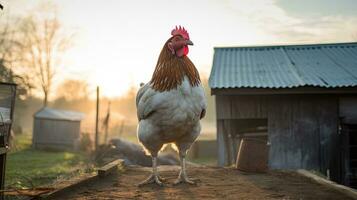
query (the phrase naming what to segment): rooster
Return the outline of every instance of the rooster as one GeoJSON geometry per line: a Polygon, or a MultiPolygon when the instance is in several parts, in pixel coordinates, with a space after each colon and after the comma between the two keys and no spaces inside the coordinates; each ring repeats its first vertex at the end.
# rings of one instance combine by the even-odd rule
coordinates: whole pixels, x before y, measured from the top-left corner
{"type": "Polygon", "coordinates": [[[137,94],[136,99],[137,114],[139,122],[138,129],[138,139],[152,158],[152,174],[145,180],[139,184],[139,186],[151,183],[155,183],[162,186],[162,178],[158,175],[157,166],[157,157],[159,152],[165,144],[173,143],[177,148],[180,159],[181,169],[175,184],[184,183],[195,184],[194,180],[189,179],[186,172],[186,162],[185,157],[192,144],[200,134],[201,127],[200,120],[205,116],[206,110],[206,101],[204,92],[198,71],[187,55],[189,51],[188,45],[193,45],[188,33],[184,27],[176,27],[171,33],[172,37],[167,40],[162,49],[150,82],[141,86],[137,94]]]}

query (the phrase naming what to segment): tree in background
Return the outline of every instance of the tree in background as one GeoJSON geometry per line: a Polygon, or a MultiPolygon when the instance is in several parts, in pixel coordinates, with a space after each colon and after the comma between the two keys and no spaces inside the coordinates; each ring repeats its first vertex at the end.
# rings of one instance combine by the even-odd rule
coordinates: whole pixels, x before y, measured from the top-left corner
{"type": "Polygon", "coordinates": [[[34,88],[34,86],[30,75],[25,73],[21,73],[19,69],[20,64],[22,60],[22,50],[23,46],[17,35],[18,31],[18,22],[20,21],[14,18],[10,18],[4,19],[2,18],[0,22],[0,81],[3,82],[17,83],[17,88],[15,106],[14,122],[12,128],[15,134],[20,134],[24,132],[28,132],[28,128],[32,126],[32,121],[31,121],[33,113],[39,109],[38,100],[31,98],[31,92],[34,88]]]}
{"type": "Polygon", "coordinates": [[[22,45],[19,41],[16,40],[16,29],[9,26],[9,22],[0,25],[4,27],[0,31],[0,81],[5,82],[16,83],[18,88],[17,95],[20,99],[25,99],[26,97],[31,91],[34,87],[31,82],[28,74],[23,74],[21,75],[14,70],[21,59],[22,45]]]}
{"type": "Polygon", "coordinates": [[[83,80],[67,79],[57,88],[57,95],[58,97],[62,97],[68,101],[72,101],[82,99],[87,99],[89,95],[88,84],[87,82],[83,80]]]}
{"type": "Polygon", "coordinates": [[[64,31],[56,16],[55,6],[48,4],[43,4],[38,8],[23,15],[9,15],[6,18],[0,17],[0,81],[17,83],[17,97],[13,130],[17,128],[21,131],[15,131],[15,133],[19,133],[23,130],[28,133],[32,127],[32,119],[33,113],[37,111],[42,106],[47,105],[48,99],[53,87],[53,79],[55,74],[55,70],[59,65],[61,56],[70,45],[71,38],[64,31]],[[41,106],[41,100],[32,95],[35,90],[42,93],[44,97],[41,106]]]}
{"type": "Polygon", "coordinates": [[[71,79],[67,79],[58,86],[56,90],[56,98],[52,103],[53,108],[66,109],[73,110],[87,113],[91,112],[94,108],[94,104],[93,100],[90,100],[89,97],[90,93],[88,83],[84,80],[71,79]]]}
{"type": "Polygon", "coordinates": [[[25,74],[30,74],[33,78],[34,85],[40,88],[43,94],[43,106],[47,106],[49,97],[52,91],[53,81],[56,72],[55,67],[60,64],[61,55],[68,49],[70,42],[70,37],[65,34],[56,16],[55,7],[48,5],[44,5],[32,14],[22,19],[19,25],[19,30],[18,39],[21,44],[22,50],[22,58],[21,62],[22,70],[25,74]]]}

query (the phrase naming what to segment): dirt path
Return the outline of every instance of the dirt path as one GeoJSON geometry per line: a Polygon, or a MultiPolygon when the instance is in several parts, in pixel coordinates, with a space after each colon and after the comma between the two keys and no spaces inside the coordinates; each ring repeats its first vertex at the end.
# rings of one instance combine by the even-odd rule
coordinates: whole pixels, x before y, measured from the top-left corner
{"type": "Polygon", "coordinates": [[[91,185],[80,187],[67,195],[57,199],[78,200],[115,199],[158,199],[162,200],[167,199],[257,199],[284,199],[288,200],[297,199],[316,199],[347,200],[351,198],[337,191],[331,190],[310,180],[294,172],[286,172],[274,171],[263,174],[250,174],[241,172],[234,169],[207,167],[195,167],[189,168],[188,173],[192,177],[201,179],[197,186],[183,185],[176,186],[172,185],[178,174],[179,168],[175,166],[163,166],[159,168],[161,176],[166,178],[164,187],[160,187],[155,185],[151,185],[140,187],[134,185],[145,179],[150,174],[150,168],[136,167],[127,167],[126,171],[117,175],[108,177],[91,185]]]}

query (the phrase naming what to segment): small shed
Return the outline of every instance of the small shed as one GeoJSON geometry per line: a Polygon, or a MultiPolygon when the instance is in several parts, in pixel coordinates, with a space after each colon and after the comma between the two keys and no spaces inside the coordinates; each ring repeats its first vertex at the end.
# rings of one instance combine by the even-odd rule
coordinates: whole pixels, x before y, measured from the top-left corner
{"type": "Polygon", "coordinates": [[[247,137],[264,140],[269,144],[268,165],[271,169],[296,169],[300,168],[319,171],[333,180],[357,188],[357,43],[336,43],[329,44],[288,45],[268,46],[230,47],[215,48],[213,65],[209,80],[211,91],[216,100],[217,126],[218,164],[222,166],[233,164],[236,158],[240,140],[247,137]]]}
{"type": "Polygon", "coordinates": [[[80,137],[80,125],[81,121],[84,117],[83,113],[71,111],[54,109],[46,107],[44,107],[34,114],[33,140],[33,147],[43,149],[43,148],[58,149],[74,149],[79,141],[80,137]]]}

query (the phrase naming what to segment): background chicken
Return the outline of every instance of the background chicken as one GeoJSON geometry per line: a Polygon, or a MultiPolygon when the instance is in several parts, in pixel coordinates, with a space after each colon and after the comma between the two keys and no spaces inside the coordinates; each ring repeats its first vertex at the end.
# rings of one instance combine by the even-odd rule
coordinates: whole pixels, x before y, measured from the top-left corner
{"type": "Polygon", "coordinates": [[[201,128],[200,121],[205,115],[206,103],[204,92],[197,69],[187,56],[189,50],[187,45],[193,45],[186,30],[180,27],[176,27],[171,33],[172,37],[167,40],[161,52],[154,72],[151,81],[140,88],[137,94],[136,103],[139,123],[138,132],[138,138],[148,152],[152,157],[152,163],[153,171],[149,178],[144,181],[140,184],[155,183],[162,185],[161,179],[158,175],[157,168],[157,159],[158,153],[165,143],[173,143],[177,147],[180,158],[181,166],[181,170],[175,184],[185,182],[192,184],[195,183],[187,177],[185,163],[185,157],[189,149],[200,133],[201,128]]]}

